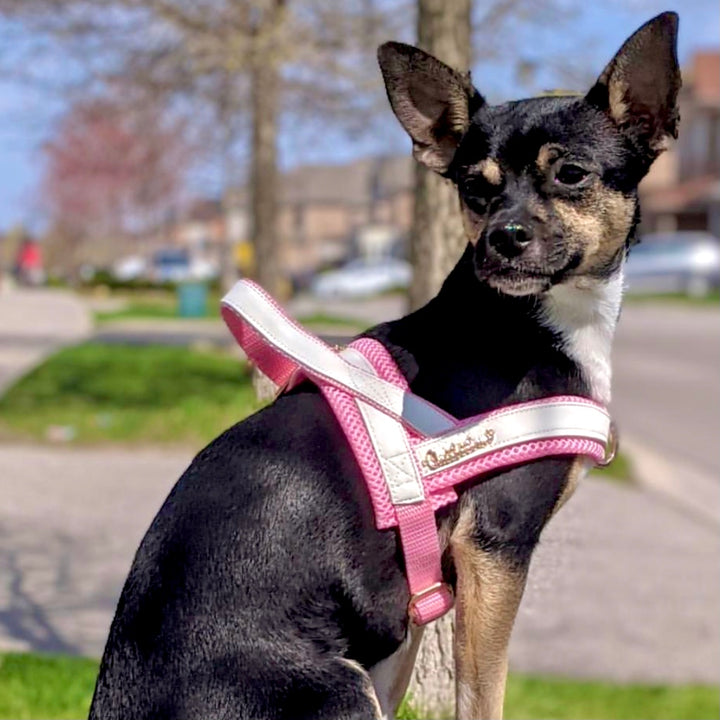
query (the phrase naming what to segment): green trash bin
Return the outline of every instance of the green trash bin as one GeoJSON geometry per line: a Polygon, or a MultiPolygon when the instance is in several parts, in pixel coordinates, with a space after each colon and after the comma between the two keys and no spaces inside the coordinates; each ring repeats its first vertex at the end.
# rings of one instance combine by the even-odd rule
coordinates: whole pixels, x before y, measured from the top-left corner
{"type": "Polygon", "coordinates": [[[184,318],[205,317],[207,313],[208,291],[208,286],[206,282],[198,281],[191,281],[178,284],[178,306],[179,316],[184,318]]]}

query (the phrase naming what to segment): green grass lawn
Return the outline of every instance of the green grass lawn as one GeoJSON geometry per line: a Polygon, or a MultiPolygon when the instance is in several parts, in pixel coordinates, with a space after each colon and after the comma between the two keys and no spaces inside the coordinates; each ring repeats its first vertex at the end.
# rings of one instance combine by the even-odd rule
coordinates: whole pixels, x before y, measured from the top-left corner
{"type": "MultiPolygon", "coordinates": [[[[147,319],[174,319],[179,318],[177,306],[175,302],[167,303],[139,302],[131,302],[117,310],[96,312],[94,316],[96,321],[101,323],[122,320],[147,319]]],[[[215,311],[213,315],[219,318],[219,312],[215,311]]]]}
{"type": "Polygon", "coordinates": [[[704,686],[623,685],[589,681],[573,681],[557,678],[520,675],[511,675],[508,684],[506,702],[506,720],[518,720],[534,718],[552,718],[558,720],[709,720],[720,717],[720,688],[704,686]]]}
{"type": "MultiPolygon", "coordinates": [[[[624,684],[578,680],[565,678],[510,674],[507,687],[504,720],[712,720],[720,715],[720,687],[689,685],[681,686],[624,684]]],[[[398,720],[421,720],[422,716],[408,702],[403,704],[398,715],[398,720]]]]}
{"type": "MultiPolygon", "coordinates": [[[[109,296],[123,302],[123,306],[116,310],[94,312],[96,322],[109,322],[123,320],[148,319],[175,319],[179,318],[177,295],[176,291],[162,290],[149,291],[137,290],[135,291],[119,291],[113,293],[109,296]]],[[[212,290],[208,292],[208,297],[204,319],[220,319],[220,293],[212,290]]]]}
{"type": "MultiPolygon", "coordinates": [[[[557,719],[592,720],[707,720],[719,717],[720,705],[718,688],[702,686],[667,686],[621,685],[546,677],[511,675],[508,686],[505,717],[509,720],[557,719]]],[[[96,661],[82,658],[25,654],[0,655],[0,718],[32,719],[79,718],[86,716],[92,695],[98,665],[96,661]]],[[[421,717],[406,705],[398,717],[408,719],[421,717]]]]}
{"type": "MultiPolygon", "coordinates": [[[[101,323],[127,320],[180,319],[176,292],[163,290],[144,291],[139,290],[131,292],[123,291],[113,292],[110,297],[120,301],[124,304],[116,310],[98,311],[94,314],[96,322],[101,323]]],[[[337,328],[356,334],[369,327],[371,323],[356,319],[322,312],[317,312],[298,317],[298,322],[310,328],[337,328]]],[[[220,319],[220,308],[221,292],[209,291],[205,316],[201,318],[181,318],[184,319],[220,319]]]]}
{"type": "Polygon", "coordinates": [[[0,718],[24,720],[28,718],[82,718],[87,717],[98,667],[97,661],[82,658],[25,654],[0,655],[0,718]]]}
{"type": "Polygon", "coordinates": [[[51,427],[65,429],[70,439],[82,443],[102,442],[185,443],[200,446],[259,407],[246,367],[238,359],[215,350],[203,351],[180,347],[150,346],[136,347],[92,342],[61,350],[17,382],[0,400],[0,436],[45,439],[51,427]]]}
{"type": "MultiPolygon", "coordinates": [[[[220,319],[220,297],[214,297],[209,300],[205,317],[187,318],[180,318],[178,311],[177,303],[174,298],[159,298],[155,300],[132,300],[118,310],[97,312],[94,315],[96,322],[101,323],[129,320],[151,320],[155,319],[170,320],[182,319],[187,320],[220,319]]],[[[319,328],[337,328],[344,331],[356,334],[368,328],[371,323],[351,318],[319,312],[297,318],[298,322],[310,329],[319,328]]]]}
{"type": "MultiPolygon", "coordinates": [[[[674,686],[662,685],[620,684],[546,676],[519,675],[511,673],[508,679],[504,714],[505,720],[712,720],[720,716],[720,687],[693,685],[674,686]]],[[[402,704],[397,716],[399,720],[420,720],[424,717],[413,708],[411,700],[402,704]]]]}
{"type": "Polygon", "coordinates": [[[591,471],[591,477],[596,479],[622,483],[631,483],[635,482],[635,478],[632,461],[626,454],[619,452],[608,466],[604,468],[596,468],[591,471]]]}
{"type": "Polygon", "coordinates": [[[356,334],[361,332],[370,327],[372,323],[357,319],[320,312],[298,317],[297,321],[301,324],[311,329],[315,327],[334,327],[341,328],[356,334]]]}

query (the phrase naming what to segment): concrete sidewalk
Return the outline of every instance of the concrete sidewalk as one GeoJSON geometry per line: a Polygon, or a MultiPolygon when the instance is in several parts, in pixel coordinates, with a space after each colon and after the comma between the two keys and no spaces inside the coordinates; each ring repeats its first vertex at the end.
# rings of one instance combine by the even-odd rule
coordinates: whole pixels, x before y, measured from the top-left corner
{"type": "Polygon", "coordinates": [[[0,292],[0,394],[15,380],[61,346],[78,342],[89,336],[92,330],[92,321],[85,304],[72,293],[64,290],[19,288],[0,292]]]}
{"type": "MultiPolygon", "coordinates": [[[[718,682],[720,571],[717,561],[718,530],[640,489],[590,479],[550,525],[537,554],[511,647],[511,666],[516,670],[626,680],[686,682],[718,682]]],[[[117,598],[140,539],[170,488],[191,458],[190,453],[150,450],[69,449],[32,446],[0,447],[0,601],[0,649],[68,652],[100,656],[117,598]]]]}
{"type": "MultiPolygon", "coordinates": [[[[101,323],[94,333],[94,339],[104,342],[134,345],[143,345],[155,343],[170,345],[191,345],[195,343],[210,343],[214,345],[234,347],[236,343],[222,319],[188,319],[136,318],[132,319],[122,319],[101,323]]],[[[390,295],[373,298],[364,298],[359,301],[338,299],[319,300],[308,295],[301,295],[287,303],[287,311],[294,317],[322,314],[356,320],[362,325],[372,325],[401,316],[405,309],[405,299],[398,295],[390,295]]],[[[343,335],[355,335],[355,330],[345,328],[343,335]]],[[[333,326],[331,334],[344,329],[333,326]]]]}

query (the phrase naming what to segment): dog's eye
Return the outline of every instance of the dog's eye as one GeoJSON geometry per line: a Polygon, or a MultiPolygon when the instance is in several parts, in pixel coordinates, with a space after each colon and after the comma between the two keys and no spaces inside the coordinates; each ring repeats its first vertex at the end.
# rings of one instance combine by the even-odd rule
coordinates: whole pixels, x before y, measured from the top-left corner
{"type": "Polygon", "coordinates": [[[558,170],[555,175],[555,182],[560,184],[572,186],[580,183],[587,178],[590,172],[579,166],[571,163],[564,163],[558,170]]]}
{"type": "Polygon", "coordinates": [[[460,188],[462,197],[468,208],[477,213],[481,214],[485,212],[488,204],[486,194],[482,185],[475,181],[461,184],[460,188]]]}
{"type": "Polygon", "coordinates": [[[466,205],[473,211],[477,213],[484,213],[487,209],[488,204],[486,199],[475,195],[465,195],[464,198],[466,205]]]}

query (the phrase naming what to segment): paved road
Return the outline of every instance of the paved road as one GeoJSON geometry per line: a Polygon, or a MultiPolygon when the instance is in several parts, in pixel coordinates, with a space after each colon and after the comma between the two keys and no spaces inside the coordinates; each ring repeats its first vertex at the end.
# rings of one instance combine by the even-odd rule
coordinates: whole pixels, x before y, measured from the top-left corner
{"type": "Polygon", "coordinates": [[[139,541],[171,487],[191,459],[191,452],[144,450],[77,450],[53,447],[0,445],[0,624],[0,648],[74,653],[100,657],[117,599],[139,541]]]}
{"type": "Polygon", "coordinates": [[[616,338],[614,360],[613,406],[620,426],[669,458],[688,463],[720,480],[720,453],[717,448],[720,437],[720,308],[695,308],[691,310],[661,306],[629,305],[623,311],[616,338]]]}
{"type": "Polygon", "coordinates": [[[717,525],[699,521],[660,496],[638,489],[588,479],[548,526],[535,557],[511,645],[511,666],[517,670],[627,680],[720,683],[720,545],[717,525]]]}
{"type": "Polygon", "coordinates": [[[91,320],[84,304],[72,294],[61,290],[43,289],[14,289],[0,293],[0,392],[25,371],[60,346],[80,341],[91,332],[91,320]]]}

